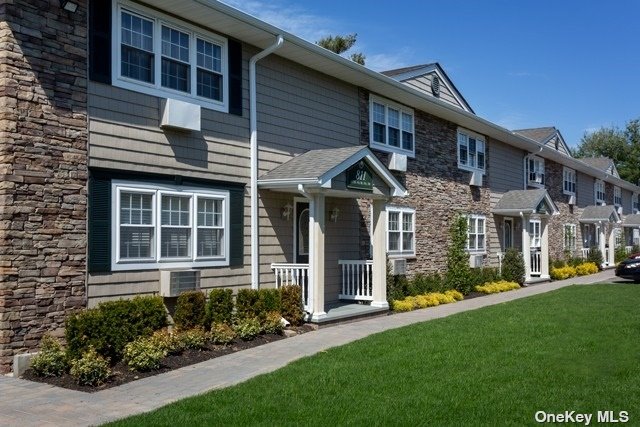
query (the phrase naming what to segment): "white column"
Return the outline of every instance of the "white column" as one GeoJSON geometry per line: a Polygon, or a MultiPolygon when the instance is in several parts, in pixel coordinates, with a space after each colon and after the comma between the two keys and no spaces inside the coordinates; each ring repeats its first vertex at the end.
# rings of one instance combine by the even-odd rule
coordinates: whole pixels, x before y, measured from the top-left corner
{"type": "Polygon", "coordinates": [[[608,257],[609,258],[604,261],[609,265],[607,266],[615,266],[615,230],[613,224],[612,224],[607,227],[609,232],[609,236],[608,240],[609,250],[608,257]]]}
{"type": "Polygon", "coordinates": [[[548,218],[543,217],[541,220],[541,264],[540,269],[541,273],[540,278],[543,279],[549,279],[549,258],[548,235],[548,228],[549,230],[548,218]]]}
{"type": "Polygon", "coordinates": [[[312,311],[311,320],[316,321],[326,317],[324,304],[325,280],[325,196],[322,194],[313,195],[313,199],[310,204],[309,231],[310,236],[309,267],[309,272],[311,285],[310,294],[311,298],[310,305],[312,311]]]}
{"type": "Polygon", "coordinates": [[[606,227],[607,227],[606,223],[600,223],[599,230],[599,248],[601,253],[603,257],[603,263],[602,267],[603,267],[607,266],[608,260],[606,257],[606,227]]]}
{"type": "Polygon", "coordinates": [[[385,209],[386,200],[374,200],[372,212],[373,234],[372,250],[373,250],[372,282],[373,292],[373,300],[370,306],[384,308],[388,308],[386,289],[386,271],[387,267],[386,250],[386,231],[387,213],[385,209]]]}
{"type": "Polygon", "coordinates": [[[531,262],[530,247],[529,220],[529,216],[521,215],[522,229],[522,254],[524,262],[525,270],[525,282],[530,281],[531,277],[531,262]]]}

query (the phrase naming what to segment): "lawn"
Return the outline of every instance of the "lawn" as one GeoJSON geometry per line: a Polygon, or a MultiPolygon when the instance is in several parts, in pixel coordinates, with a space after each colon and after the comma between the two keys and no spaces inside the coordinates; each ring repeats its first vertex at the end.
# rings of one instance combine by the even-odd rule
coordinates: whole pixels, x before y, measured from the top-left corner
{"type": "Polygon", "coordinates": [[[628,411],[631,425],[640,422],[640,317],[640,285],[573,286],[553,292],[386,332],[293,363],[275,372],[257,377],[242,384],[180,401],[150,413],[129,418],[114,424],[123,426],[236,425],[292,426],[297,425],[533,425],[535,411],[558,412],[569,410],[595,414],[599,410],[628,411]]]}

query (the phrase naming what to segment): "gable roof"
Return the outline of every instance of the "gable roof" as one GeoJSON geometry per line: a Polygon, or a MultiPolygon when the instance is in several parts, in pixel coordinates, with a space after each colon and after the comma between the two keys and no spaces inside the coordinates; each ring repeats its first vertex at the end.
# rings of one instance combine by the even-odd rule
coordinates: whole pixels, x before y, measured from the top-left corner
{"type": "Polygon", "coordinates": [[[636,228],[640,228],[640,214],[630,214],[625,217],[625,218],[622,225],[625,227],[636,228]]]}
{"type": "Polygon", "coordinates": [[[545,127],[533,128],[514,130],[513,132],[521,135],[540,143],[551,147],[571,157],[571,151],[566,143],[559,130],[555,126],[545,127]],[[555,143],[557,138],[558,143],[563,147],[560,151],[560,147],[556,148],[555,143]]]}
{"type": "Polygon", "coordinates": [[[453,83],[439,63],[435,62],[434,63],[430,63],[389,70],[380,72],[381,74],[392,78],[395,80],[402,82],[422,76],[433,74],[437,74],[463,108],[465,110],[475,114],[470,105],[453,83]]]}
{"type": "Polygon", "coordinates": [[[335,177],[364,158],[375,172],[391,189],[391,195],[404,198],[408,193],[405,188],[378,159],[366,145],[339,148],[311,150],[293,158],[261,176],[258,180],[258,186],[273,188],[277,186],[295,186],[300,184],[321,187],[326,185],[335,177]]]}
{"type": "Polygon", "coordinates": [[[620,218],[615,207],[612,205],[591,205],[584,208],[583,212],[578,222],[585,223],[592,223],[603,222],[620,223],[620,218]]]}
{"type": "Polygon", "coordinates": [[[607,157],[587,157],[585,158],[579,158],[579,162],[580,161],[592,167],[600,170],[619,178],[619,175],[617,169],[613,160],[607,157]]]}
{"type": "Polygon", "coordinates": [[[501,215],[505,215],[541,213],[541,204],[544,204],[544,211],[553,215],[559,213],[558,209],[545,189],[534,189],[530,190],[514,190],[506,192],[500,199],[491,212],[501,215]]]}

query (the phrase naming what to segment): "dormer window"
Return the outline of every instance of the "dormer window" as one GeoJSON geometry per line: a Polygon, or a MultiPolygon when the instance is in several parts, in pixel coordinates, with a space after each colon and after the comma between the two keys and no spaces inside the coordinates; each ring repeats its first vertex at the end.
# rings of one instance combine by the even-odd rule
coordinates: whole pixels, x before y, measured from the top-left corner
{"type": "Polygon", "coordinates": [[[533,187],[544,188],[545,182],[545,166],[544,159],[536,156],[531,155],[527,157],[527,185],[533,187]]]}
{"type": "Polygon", "coordinates": [[[621,189],[618,187],[614,187],[614,204],[617,208],[618,207],[622,206],[622,202],[621,189]]]}
{"type": "Polygon", "coordinates": [[[598,205],[604,205],[605,203],[605,188],[604,181],[597,179],[596,180],[594,186],[595,200],[595,204],[598,205]]]}

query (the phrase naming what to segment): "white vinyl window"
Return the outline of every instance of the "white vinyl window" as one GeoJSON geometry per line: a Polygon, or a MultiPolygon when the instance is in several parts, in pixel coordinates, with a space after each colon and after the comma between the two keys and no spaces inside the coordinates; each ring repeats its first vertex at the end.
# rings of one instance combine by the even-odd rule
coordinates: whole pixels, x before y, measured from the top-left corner
{"type": "Polygon", "coordinates": [[[132,182],[123,182],[113,181],[112,186],[112,234],[113,270],[125,270],[163,268],[180,268],[228,265],[229,244],[228,239],[229,220],[228,207],[229,196],[227,191],[207,190],[178,186],[156,186],[132,182]]]}
{"type": "Polygon", "coordinates": [[[529,155],[526,162],[527,168],[527,185],[534,187],[544,188],[545,182],[545,164],[544,159],[533,155],[529,155]]]}
{"type": "Polygon", "coordinates": [[[632,201],[631,212],[634,214],[636,214],[640,212],[639,199],[637,192],[632,195],[632,201]]]}
{"type": "Polygon", "coordinates": [[[530,246],[530,248],[535,249],[541,249],[541,220],[537,219],[531,219],[529,222],[530,246]]]}
{"type": "Polygon", "coordinates": [[[397,207],[387,206],[387,250],[390,255],[401,255],[410,256],[415,255],[415,210],[407,207],[397,207]]]}
{"type": "Polygon", "coordinates": [[[574,251],[576,248],[576,224],[564,224],[564,250],[574,251]]]}
{"type": "Polygon", "coordinates": [[[371,95],[370,106],[370,143],[372,147],[385,151],[406,154],[413,157],[415,152],[414,123],[414,111],[408,108],[371,95]]]}
{"type": "Polygon", "coordinates": [[[486,248],[486,220],[485,216],[479,215],[470,215],[467,217],[468,221],[468,234],[467,249],[471,252],[485,252],[486,248]]]}
{"type": "Polygon", "coordinates": [[[457,137],[458,139],[458,165],[460,169],[475,171],[480,171],[484,172],[486,168],[485,159],[486,145],[484,137],[466,130],[459,129],[457,137]]]}
{"type": "Polygon", "coordinates": [[[595,204],[598,205],[604,205],[605,203],[605,186],[604,181],[597,179],[596,178],[594,185],[595,204]]]}
{"type": "Polygon", "coordinates": [[[614,204],[617,208],[618,207],[622,206],[622,201],[621,188],[617,187],[614,187],[614,204]]]}
{"type": "Polygon", "coordinates": [[[563,193],[569,195],[576,195],[576,174],[575,170],[569,168],[563,167],[563,193]]]}
{"type": "Polygon", "coordinates": [[[175,98],[220,111],[228,111],[228,89],[227,39],[140,5],[124,0],[114,2],[113,17],[112,57],[113,69],[112,81],[114,85],[127,89],[165,98],[175,98]]]}

